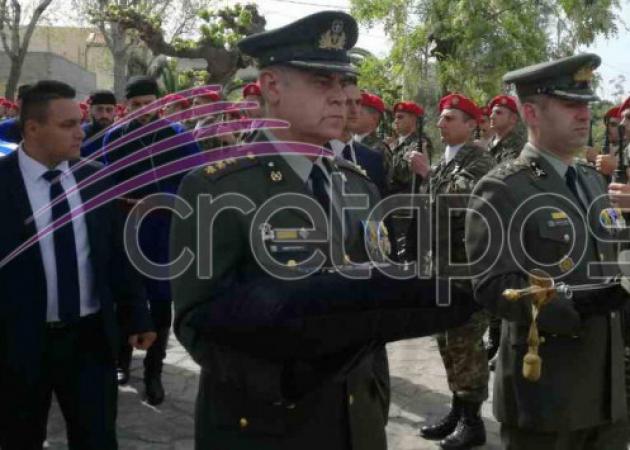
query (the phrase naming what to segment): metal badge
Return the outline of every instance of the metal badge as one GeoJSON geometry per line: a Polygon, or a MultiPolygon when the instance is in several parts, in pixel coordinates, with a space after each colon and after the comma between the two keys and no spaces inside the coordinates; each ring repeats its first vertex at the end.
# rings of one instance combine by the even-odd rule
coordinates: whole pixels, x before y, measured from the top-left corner
{"type": "Polygon", "coordinates": [[[283,176],[282,172],[278,171],[271,171],[270,175],[270,179],[274,182],[279,182],[283,180],[283,176]]]}

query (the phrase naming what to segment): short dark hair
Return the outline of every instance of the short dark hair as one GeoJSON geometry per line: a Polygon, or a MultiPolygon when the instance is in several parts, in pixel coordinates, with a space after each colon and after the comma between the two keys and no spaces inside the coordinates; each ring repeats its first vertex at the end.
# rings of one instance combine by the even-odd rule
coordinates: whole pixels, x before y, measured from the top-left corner
{"type": "Polygon", "coordinates": [[[22,100],[23,97],[27,90],[31,88],[33,86],[29,84],[24,84],[19,86],[17,92],[17,96],[18,100],[22,100]]]}
{"type": "Polygon", "coordinates": [[[33,85],[24,92],[20,112],[19,123],[22,130],[27,120],[35,120],[41,123],[46,122],[48,108],[50,101],[58,99],[74,99],[76,95],[76,90],[66,83],[54,80],[42,80],[33,85]]]}

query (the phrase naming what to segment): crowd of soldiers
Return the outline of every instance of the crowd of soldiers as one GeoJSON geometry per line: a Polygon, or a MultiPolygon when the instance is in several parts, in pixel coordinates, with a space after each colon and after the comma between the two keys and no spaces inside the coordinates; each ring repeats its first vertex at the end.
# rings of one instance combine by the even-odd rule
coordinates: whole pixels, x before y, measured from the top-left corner
{"type": "MultiPolygon", "coordinates": [[[[389,110],[378,93],[364,91],[348,53],[357,40],[357,24],[349,14],[325,11],[240,41],[239,50],[258,61],[259,79],[243,86],[239,101],[229,101],[214,87],[202,87],[163,96],[155,79],[135,76],[127,82],[123,104],[108,90],[95,91],[80,105],[81,157],[101,164],[114,186],[128,186],[115,205],[136,231],[136,243],[126,249],[141,282],[153,332],[144,361],[145,399],[156,406],[166,400],[161,375],[171,327],[201,369],[195,432],[197,449],[384,449],[390,394],[386,343],[413,337],[435,335],[452,396],[450,411],[437,422],[423,425],[419,434],[446,449],[469,449],[487,442],[481,407],[488,398],[489,372],[496,369],[494,407],[506,449],[625,449],[628,440],[626,390],[630,342],[622,342],[622,311],[628,295],[623,283],[614,282],[625,220],[620,208],[630,207],[626,142],[630,141],[630,98],[604,115],[605,142],[601,150],[589,143],[592,72],[601,64],[597,55],[583,54],[506,73],[504,81],[515,86],[516,96],[499,93],[485,106],[460,93],[450,93],[439,100],[437,126],[442,145],[434,145],[425,132],[425,108],[412,100],[391,105],[393,135],[385,137],[381,131],[389,110]],[[519,302],[502,295],[506,289],[527,289],[541,267],[555,281],[591,288],[543,302],[533,295],[519,302]],[[277,196],[300,193],[321,208],[321,217],[284,204],[259,225],[251,215],[277,196]],[[377,276],[359,280],[320,267],[361,267],[368,262],[403,273],[414,262],[421,268],[418,277],[377,276]],[[167,267],[187,249],[198,249],[197,261],[209,261],[212,277],[191,262],[168,276],[151,276],[134,261],[148,260],[156,267],[167,267]],[[346,195],[363,194],[371,209],[383,199],[404,197],[398,208],[376,218],[361,208],[345,209],[346,195]],[[216,199],[235,193],[245,196],[252,206],[231,206],[210,220],[199,195],[216,199]],[[174,214],[150,203],[161,194],[186,200],[191,212],[174,214]],[[451,305],[439,307],[439,280],[452,280],[451,305]],[[313,216],[332,221],[324,240],[313,216]],[[203,220],[212,221],[210,237],[198,232],[203,220]],[[315,250],[324,256],[317,270],[310,270],[315,250]],[[182,171],[171,169],[182,161],[198,161],[182,171]],[[608,281],[594,289],[592,276],[608,281]],[[294,150],[294,144],[311,144],[308,149],[294,150]],[[261,228],[260,241],[251,237],[261,228]]],[[[25,123],[30,113],[19,113],[21,102],[48,102],[68,96],[66,86],[42,82],[20,88],[17,104],[1,101],[0,140],[21,145],[16,154],[36,142],[25,123]]],[[[116,449],[114,431],[106,427],[69,433],[70,449],[116,449]]],[[[118,385],[127,384],[135,339],[124,339],[114,352],[118,385]]],[[[0,447],[7,450],[36,447],[21,446],[16,431],[0,426],[0,447]]],[[[125,331],[138,306],[128,303],[115,307],[119,327],[125,331]]],[[[0,337],[9,343],[8,313],[0,310],[0,337]]],[[[32,426],[30,413],[13,420],[17,431],[32,426]]],[[[55,315],[51,329],[67,329],[55,315]]]]}

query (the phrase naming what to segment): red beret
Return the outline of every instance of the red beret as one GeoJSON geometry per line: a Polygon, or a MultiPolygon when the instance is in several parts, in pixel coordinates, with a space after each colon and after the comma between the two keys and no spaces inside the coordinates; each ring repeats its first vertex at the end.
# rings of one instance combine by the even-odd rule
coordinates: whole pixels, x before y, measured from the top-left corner
{"type": "MultiPolygon", "coordinates": [[[[184,108],[189,108],[190,106],[190,101],[186,98],[179,94],[173,93],[169,94],[164,97],[165,102],[172,104],[174,104],[181,103],[184,108]]],[[[164,106],[168,106],[170,105],[166,105],[164,106]]]]}
{"type": "Polygon", "coordinates": [[[517,114],[518,114],[517,104],[515,98],[511,96],[505,95],[498,95],[491,100],[489,104],[490,111],[496,106],[501,106],[506,108],[517,114]]]}
{"type": "Polygon", "coordinates": [[[604,116],[604,119],[608,119],[613,118],[619,119],[621,116],[621,106],[615,106],[607,111],[604,116]]]}
{"type": "Polygon", "coordinates": [[[207,97],[211,99],[213,101],[219,101],[221,98],[220,94],[217,91],[209,89],[204,89],[201,93],[197,94],[198,96],[203,97],[207,97]]]}
{"type": "Polygon", "coordinates": [[[491,108],[488,106],[479,107],[481,116],[487,116],[489,117],[491,113],[491,108]]]}
{"type": "Polygon", "coordinates": [[[80,102],[79,105],[80,109],[83,110],[87,111],[89,109],[89,105],[85,102],[80,102]]]}
{"type": "Polygon", "coordinates": [[[460,94],[454,93],[455,94],[450,94],[442,98],[439,103],[439,111],[441,112],[445,109],[457,109],[462,111],[466,113],[479,122],[481,116],[481,112],[479,108],[472,100],[465,96],[460,94]]]}
{"type": "Polygon", "coordinates": [[[621,115],[626,109],[630,109],[630,97],[628,97],[622,104],[619,108],[619,114],[621,115]]]}
{"type": "Polygon", "coordinates": [[[374,94],[367,92],[362,92],[361,97],[362,95],[362,106],[369,107],[376,110],[382,114],[385,112],[385,105],[382,99],[378,96],[374,94]]]}
{"type": "Polygon", "coordinates": [[[246,97],[250,95],[258,96],[262,96],[260,86],[256,83],[248,83],[243,87],[242,94],[243,97],[246,97]]]}
{"type": "Polygon", "coordinates": [[[127,109],[125,105],[123,104],[117,104],[116,107],[116,115],[120,117],[124,117],[127,113],[127,109]]]}
{"type": "Polygon", "coordinates": [[[414,102],[410,101],[403,101],[395,104],[393,108],[393,112],[395,113],[399,111],[413,114],[417,116],[424,116],[424,111],[422,107],[414,102]]]}
{"type": "Polygon", "coordinates": [[[0,104],[6,108],[10,108],[12,104],[12,102],[10,100],[6,99],[2,99],[0,102],[0,104]]]}

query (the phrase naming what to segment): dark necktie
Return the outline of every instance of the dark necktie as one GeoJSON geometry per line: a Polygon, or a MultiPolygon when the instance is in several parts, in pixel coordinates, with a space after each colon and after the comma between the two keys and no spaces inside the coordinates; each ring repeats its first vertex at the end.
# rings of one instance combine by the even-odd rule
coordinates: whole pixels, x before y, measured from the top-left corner
{"type": "Polygon", "coordinates": [[[573,194],[579,206],[584,210],[585,208],[579,195],[577,185],[577,172],[575,168],[571,166],[569,166],[565,175],[566,184],[569,189],[573,194]]]}
{"type": "Polygon", "coordinates": [[[320,204],[323,207],[326,214],[329,215],[330,205],[330,199],[327,187],[327,178],[322,169],[318,164],[313,164],[311,172],[309,177],[311,181],[312,185],[312,191],[315,198],[320,204]]]}
{"type": "MultiPolygon", "coordinates": [[[[72,222],[70,222],[54,230],[53,234],[56,264],[59,319],[63,322],[73,323],[80,317],[80,300],[77,257],[75,237],[72,222]]],[[[62,172],[58,170],[47,171],[43,176],[50,184],[50,196],[51,202],[59,197],[63,199],[52,207],[52,222],[62,217],[70,211],[70,207],[59,178],[62,172]]]]}
{"type": "Polygon", "coordinates": [[[345,145],[343,150],[342,152],[342,156],[345,160],[352,161],[353,161],[351,147],[350,145],[345,145]]]}

